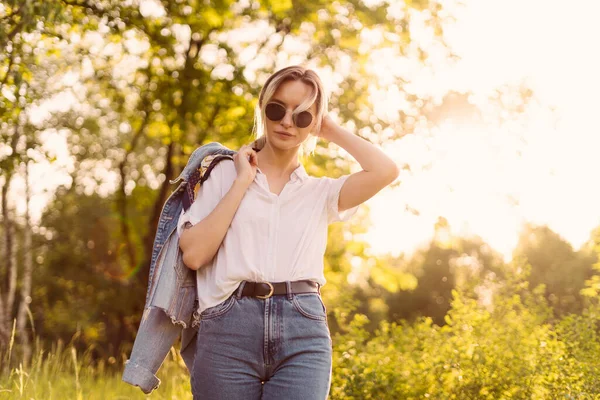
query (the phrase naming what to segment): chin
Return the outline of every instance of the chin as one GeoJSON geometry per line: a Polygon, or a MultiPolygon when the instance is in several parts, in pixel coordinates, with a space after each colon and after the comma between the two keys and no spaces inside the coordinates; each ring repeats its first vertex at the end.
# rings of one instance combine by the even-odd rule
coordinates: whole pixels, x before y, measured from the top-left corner
{"type": "Polygon", "coordinates": [[[289,140],[277,138],[277,134],[274,134],[274,138],[267,138],[267,143],[268,141],[269,145],[276,149],[283,150],[288,150],[297,149],[300,147],[301,143],[297,143],[295,139],[293,140],[289,140]]]}

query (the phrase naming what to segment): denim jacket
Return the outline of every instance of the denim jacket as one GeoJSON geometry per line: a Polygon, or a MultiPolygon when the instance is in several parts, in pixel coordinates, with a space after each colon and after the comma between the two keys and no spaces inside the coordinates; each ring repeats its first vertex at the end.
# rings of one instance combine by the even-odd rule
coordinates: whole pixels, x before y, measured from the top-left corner
{"type": "Polygon", "coordinates": [[[148,286],[143,314],[130,357],[125,364],[122,380],[134,386],[139,386],[144,393],[150,393],[159,386],[160,381],[155,375],[181,333],[181,346],[180,353],[189,371],[192,370],[195,352],[195,342],[199,321],[197,297],[196,272],[186,267],[182,260],[182,254],[179,248],[179,239],[176,228],[182,209],[187,210],[191,205],[199,187],[207,178],[213,167],[222,159],[232,159],[235,152],[216,142],[212,142],[196,149],[190,156],[186,166],[180,176],[169,183],[181,182],[166,201],[160,215],[152,252],[148,286]]]}

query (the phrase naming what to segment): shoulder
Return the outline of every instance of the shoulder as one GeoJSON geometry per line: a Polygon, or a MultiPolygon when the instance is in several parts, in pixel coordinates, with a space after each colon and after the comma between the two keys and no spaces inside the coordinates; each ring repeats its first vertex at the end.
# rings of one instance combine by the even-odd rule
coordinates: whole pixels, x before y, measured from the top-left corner
{"type": "Polygon", "coordinates": [[[348,175],[344,175],[337,177],[331,177],[325,176],[320,178],[321,182],[321,187],[323,191],[327,193],[327,197],[331,199],[338,197],[342,187],[347,179],[349,178],[350,174],[346,174],[348,175]]]}
{"type": "Polygon", "coordinates": [[[330,188],[334,179],[326,176],[316,177],[317,176],[308,175],[302,183],[303,188],[309,192],[311,196],[316,196],[318,197],[327,194],[330,190],[330,188]]]}
{"type": "Polygon", "coordinates": [[[233,161],[227,157],[215,158],[219,156],[213,156],[211,155],[204,158],[201,165],[198,170],[196,175],[196,179],[190,181],[190,186],[193,186],[193,198],[196,199],[202,187],[202,192],[215,193],[222,193],[224,189],[231,185],[232,182],[235,177],[235,167],[233,161]]]}
{"type": "Polygon", "coordinates": [[[307,181],[320,186],[323,187],[327,187],[331,185],[337,180],[340,178],[335,178],[327,176],[323,176],[319,177],[310,176],[307,180],[307,181]]]}
{"type": "Polygon", "coordinates": [[[226,175],[230,175],[232,172],[235,173],[235,165],[233,159],[229,158],[230,157],[227,157],[216,160],[215,163],[216,164],[214,168],[218,168],[226,175]]]}
{"type": "Polygon", "coordinates": [[[334,178],[333,178],[326,176],[321,176],[317,177],[317,176],[308,175],[304,181],[305,184],[315,187],[315,186],[324,188],[325,187],[329,185],[334,178]]]}
{"type": "Polygon", "coordinates": [[[208,156],[204,157],[201,163],[200,170],[201,175],[205,180],[215,172],[221,176],[225,176],[231,173],[231,171],[235,172],[235,168],[234,163],[231,157],[226,155],[213,154],[208,156]]]}

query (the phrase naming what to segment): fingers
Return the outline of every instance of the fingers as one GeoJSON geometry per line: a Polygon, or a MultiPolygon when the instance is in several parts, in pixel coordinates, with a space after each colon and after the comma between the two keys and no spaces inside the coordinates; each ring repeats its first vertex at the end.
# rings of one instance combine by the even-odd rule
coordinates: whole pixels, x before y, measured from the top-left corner
{"type": "Polygon", "coordinates": [[[247,145],[242,145],[244,146],[241,146],[236,155],[236,156],[240,157],[245,156],[247,159],[247,145]]]}
{"type": "Polygon", "coordinates": [[[257,165],[257,154],[255,150],[251,149],[250,148],[249,159],[250,164],[254,166],[257,165]]]}
{"type": "Polygon", "coordinates": [[[238,155],[242,156],[252,165],[256,165],[257,163],[257,155],[255,150],[249,145],[242,145],[238,151],[238,155]]]}

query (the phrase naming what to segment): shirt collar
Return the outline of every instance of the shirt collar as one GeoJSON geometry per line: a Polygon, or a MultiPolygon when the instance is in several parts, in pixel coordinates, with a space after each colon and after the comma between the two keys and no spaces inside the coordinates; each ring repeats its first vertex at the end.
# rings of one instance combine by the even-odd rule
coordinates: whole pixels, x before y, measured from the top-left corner
{"type": "MultiPolygon", "coordinates": [[[[293,181],[297,179],[301,181],[302,182],[309,177],[302,163],[300,163],[300,165],[292,172],[291,177],[290,179],[293,181]]],[[[260,169],[261,168],[257,168],[257,172],[264,174],[260,169]]]]}
{"type": "Polygon", "coordinates": [[[299,167],[298,167],[293,171],[292,175],[295,175],[302,183],[307,177],[308,179],[308,175],[302,163],[300,163],[299,167]]]}

